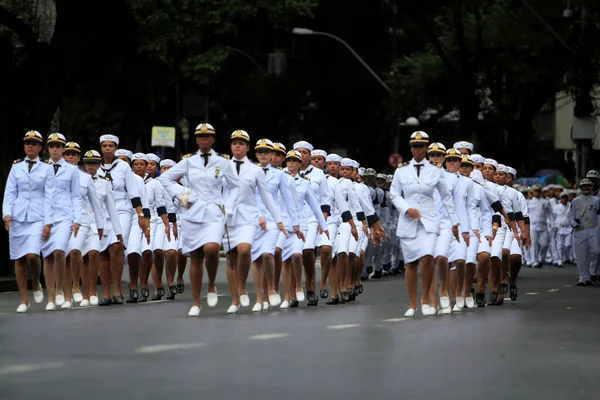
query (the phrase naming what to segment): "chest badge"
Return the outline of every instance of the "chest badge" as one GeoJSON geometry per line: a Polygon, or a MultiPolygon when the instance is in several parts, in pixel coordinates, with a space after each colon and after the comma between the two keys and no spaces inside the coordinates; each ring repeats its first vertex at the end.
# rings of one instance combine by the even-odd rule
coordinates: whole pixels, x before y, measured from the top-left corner
{"type": "Polygon", "coordinates": [[[218,179],[220,171],[220,169],[218,166],[215,171],[215,179],[218,179]]]}

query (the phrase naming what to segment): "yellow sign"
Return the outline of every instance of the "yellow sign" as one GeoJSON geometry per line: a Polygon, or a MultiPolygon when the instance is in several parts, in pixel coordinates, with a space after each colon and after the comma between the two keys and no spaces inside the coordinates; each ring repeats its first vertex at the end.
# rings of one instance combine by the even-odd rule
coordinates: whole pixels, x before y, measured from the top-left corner
{"type": "Polygon", "coordinates": [[[156,147],[170,147],[174,148],[176,140],[176,129],[173,127],[153,126],[152,131],[152,135],[151,146],[156,147]]]}

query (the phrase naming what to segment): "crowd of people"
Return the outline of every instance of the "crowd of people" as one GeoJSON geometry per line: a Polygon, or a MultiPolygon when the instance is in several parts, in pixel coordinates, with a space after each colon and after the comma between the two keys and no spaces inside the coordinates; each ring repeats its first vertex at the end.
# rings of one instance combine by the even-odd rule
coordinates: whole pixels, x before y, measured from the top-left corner
{"type": "Polygon", "coordinates": [[[199,316],[204,268],[208,274],[207,306],[214,307],[218,302],[216,279],[221,250],[226,254],[226,269],[231,301],[226,313],[235,314],[251,303],[246,284],[251,270],[255,293],[253,312],[293,308],[306,301],[307,306],[316,306],[322,297],[328,306],[353,302],[363,291],[362,280],[404,274],[409,294],[408,318],[416,315],[419,266],[422,280],[421,314],[429,316],[459,312],[469,308],[502,305],[506,293],[514,302],[518,297],[517,280],[521,265],[539,268],[546,264],[578,263],[580,286],[591,286],[598,280],[598,253],[599,175],[593,170],[579,183],[579,192],[556,185],[526,188],[515,185],[516,170],[473,152],[473,144],[463,140],[448,147],[430,140],[428,134],[419,130],[409,137],[413,160],[398,166],[393,175],[381,174],[350,159],[318,149],[302,140],[291,149],[263,137],[254,144],[246,130],[235,130],[230,137],[231,156],[213,151],[216,133],[211,125],[203,122],[195,130],[198,151],[177,161],[118,148],[119,137],[107,133],[99,138],[100,150],[84,150],[60,133],[50,134],[45,142],[50,160],[39,159],[45,140],[38,131],[28,131],[24,137],[25,158],[15,161],[8,178],[3,203],[3,221],[9,233],[10,249],[21,297],[17,312],[26,313],[30,306],[27,288],[28,271],[32,279],[34,302],[43,303],[45,295],[40,282],[42,261],[46,285],[47,311],[72,308],[75,302],[84,307],[174,299],[185,290],[184,273],[188,263],[193,300],[188,316],[199,316]],[[126,260],[130,271],[127,298],[120,290],[126,260]],[[321,277],[318,293],[316,285],[316,258],[320,257],[321,277]],[[102,294],[96,290],[99,276],[102,294]],[[247,158],[253,148],[255,160],[247,158]]]}

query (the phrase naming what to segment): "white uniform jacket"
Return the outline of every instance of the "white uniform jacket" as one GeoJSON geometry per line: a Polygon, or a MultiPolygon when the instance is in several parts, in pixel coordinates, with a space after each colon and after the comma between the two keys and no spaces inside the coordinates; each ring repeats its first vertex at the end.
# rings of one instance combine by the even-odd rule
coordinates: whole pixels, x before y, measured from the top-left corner
{"type": "Polygon", "coordinates": [[[81,224],[81,218],[83,206],[81,195],[79,168],[62,159],[56,163],[49,162],[53,174],[54,172],[54,165],[59,165],[57,172],[54,175],[54,189],[53,204],[54,210],[53,223],[57,223],[65,221],[81,224]]]}
{"type": "MultiPolygon", "coordinates": [[[[311,188],[308,180],[302,176],[297,175],[293,177],[295,181],[299,207],[302,208],[305,204],[311,211],[311,213],[316,220],[323,231],[329,230],[324,217],[322,209],[318,201],[311,188]]],[[[301,231],[306,232],[308,228],[308,220],[305,218],[301,218],[301,231]]]]}
{"type": "Polygon", "coordinates": [[[439,218],[434,199],[434,191],[437,189],[448,213],[452,225],[456,225],[458,221],[451,195],[443,175],[443,170],[424,159],[418,163],[413,159],[405,166],[396,169],[390,190],[392,202],[401,214],[397,226],[397,236],[401,238],[416,238],[418,223],[422,223],[426,232],[439,234],[440,230],[439,218]],[[410,207],[420,211],[421,219],[413,219],[406,214],[410,207]],[[419,177],[415,164],[422,164],[419,177]]]}
{"type": "MultiPolygon", "coordinates": [[[[105,235],[107,235],[111,225],[115,236],[122,235],[122,228],[120,222],[112,188],[110,182],[104,178],[100,177],[97,175],[92,177],[99,200],[102,205],[101,215],[105,220],[104,225],[105,235]]],[[[92,223],[92,229],[97,233],[98,228],[94,220],[92,223]]]]}
{"type": "Polygon", "coordinates": [[[80,186],[80,193],[83,201],[82,214],[80,218],[80,225],[91,227],[92,225],[92,221],[94,221],[97,229],[104,229],[105,219],[103,213],[102,205],[92,178],[88,173],[79,170],[80,186]]]}
{"type": "Polygon", "coordinates": [[[141,200],[139,191],[139,187],[135,182],[135,175],[130,166],[125,162],[119,159],[115,159],[111,164],[102,166],[98,171],[98,176],[107,179],[111,184],[115,201],[117,208],[120,212],[127,212],[133,214],[135,206],[141,206],[141,200]]]}
{"type": "MultiPolygon", "coordinates": [[[[321,207],[322,212],[326,212],[331,216],[331,200],[326,178],[324,172],[320,169],[315,168],[310,164],[304,171],[300,171],[299,175],[308,178],[311,189],[321,207]]],[[[308,205],[304,207],[304,217],[308,218],[308,222],[314,222],[315,218],[309,206],[308,205]]]]}
{"type": "MultiPolygon", "coordinates": [[[[293,226],[300,226],[300,220],[295,187],[295,183],[291,177],[282,170],[269,165],[266,167],[260,167],[265,175],[267,187],[281,214],[282,221],[287,230],[291,230],[293,226]]],[[[276,229],[276,222],[263,201],[258,187],[255,192],[255,196],[259,209],[259,216],[264,218],[267,222],[267,230],[276,229]]]]}

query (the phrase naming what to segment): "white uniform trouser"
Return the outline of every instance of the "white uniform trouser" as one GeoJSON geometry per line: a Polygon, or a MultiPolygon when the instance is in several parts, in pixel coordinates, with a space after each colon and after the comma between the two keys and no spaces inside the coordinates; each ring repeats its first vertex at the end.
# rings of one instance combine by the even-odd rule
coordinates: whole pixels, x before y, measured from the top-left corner
{"type": "MultiPolygon", "coordinates": [[[[382,243],[382,264],[385,265],[391,265],[392,260],[391,259],[391,249],[392,251],[391,245],[391,241],[388,239],[382,243]]],[[[390,227],[388,224],[384,224],[384,229],[389,238],[395,231],[390,231],[390,227]]]]}
{"type": "Polygon", "coordinates": [[[548,229],[542,230],[537,229],[535,230],[531,230],[533,254],[532,253],[533,258],[531,260],[532,264],[544,263],[548,249],[549,243],[548,229]]]}
{"type": "Polygon", "coordinates": [[[550,251],[552,258],[552,262],[557,263],[561,261],[563,256],[563,254],[559,253],[558,250],[558,240],[557,236],[558,236],[557,232],[551,230],[549,233],[549,245],[550,251]]]}
{"type": "Polygon", "coordinates": [[[579,274],[579,281],[586,281],[590,279],[590,267],[591,261],[597,257],[599,249],[598,230],[595,228],[573,232],[573,243],[579,274]]]}
{"type": "Polygon", "coordinates": [[[556,233],[556,242],[558,257],[556,261],[561,265],[569,259],[569,251],[570,243],[572,236],[569,234],[564,234],[556,233]]]}

